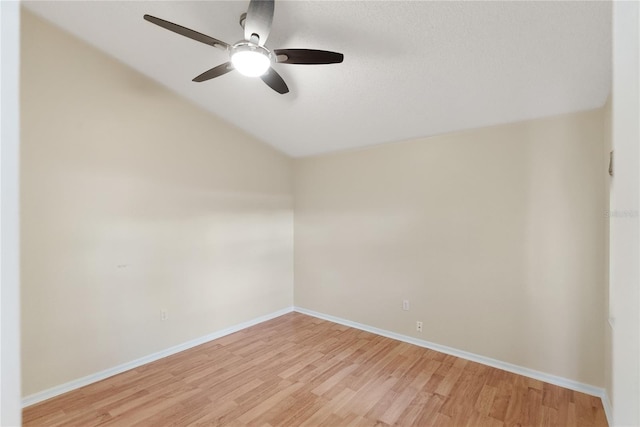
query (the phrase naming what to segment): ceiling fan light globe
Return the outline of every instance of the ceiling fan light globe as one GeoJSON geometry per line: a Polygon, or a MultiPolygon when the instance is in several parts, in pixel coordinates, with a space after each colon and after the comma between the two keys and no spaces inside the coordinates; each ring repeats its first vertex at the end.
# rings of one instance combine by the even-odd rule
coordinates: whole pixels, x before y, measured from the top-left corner
{"type": "Polygon", "coordinates": [[[263,75],[269,69],[271,62],[269,57],[260,51],[248,50],[241,50],[233,53],[231,57],[231,61],[235,69],[245,76],[252,77],[257,77],[263,75]]]}

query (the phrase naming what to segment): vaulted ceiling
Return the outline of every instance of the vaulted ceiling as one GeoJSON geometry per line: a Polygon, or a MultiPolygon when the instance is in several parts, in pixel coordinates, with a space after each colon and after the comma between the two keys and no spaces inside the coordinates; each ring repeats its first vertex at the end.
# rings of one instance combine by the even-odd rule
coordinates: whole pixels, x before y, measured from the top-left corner
{"type": "Polygon", "coordinates": [[[248,1],[103,1],[58,1],[24,2],[26,8],[81,38],[225,120],[291,156],[304,156],[597,108],[604,104],[611,87],[611,3],[607,1],[538,2],[534,1],[485,2],[371,1],[276,1],[273,27],[267,44],[269,48],[313,48],[341,52],[346,56],[342,64],[312,66],[279,64],[273,66],[289,85],[290,93],[280,96],[259,79],[249,78],[234,72],[200,84],[190,80],[204,71],[228,60],[226,52],[178,35],[143,20],[144,13],[160,17],[230,43],[243,39],[239,16],[247,9],[248,1]]]}

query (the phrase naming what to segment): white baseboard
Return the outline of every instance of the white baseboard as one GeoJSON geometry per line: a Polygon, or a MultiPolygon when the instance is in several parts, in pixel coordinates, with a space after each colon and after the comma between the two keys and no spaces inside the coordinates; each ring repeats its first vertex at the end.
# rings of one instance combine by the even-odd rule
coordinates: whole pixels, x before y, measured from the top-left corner
{"type": "Polygon", "coordinates": [[[601,398],[604,406],[606,394],[604,389],[561,377],[556,376],[494,359],[423,340],[362,324],[345,319],[317,312],[300,307],[295,306],[294,311],[347,326],[408,343],[486,365],[531,378],[601,398]]]}
{"type": "Polygon", "coordinates": [[[613,412],[613,408],[610,400],[608,394],[605,389],[603,392],[602,396],[600,396],[602,401],[607,420],[609,426],[614,426],[613,412]]]}
{"type": "Polygon", "coordinates": [[[224,329],[189,341],[129,362],[74,380],[31,395],[27,396],[22,399],[22,406],[23,408],[93,383],[132,369],[205,343],[225,336],[288,313],[293,312],[293,307],[288,307],[277,311],[224,329]]]}

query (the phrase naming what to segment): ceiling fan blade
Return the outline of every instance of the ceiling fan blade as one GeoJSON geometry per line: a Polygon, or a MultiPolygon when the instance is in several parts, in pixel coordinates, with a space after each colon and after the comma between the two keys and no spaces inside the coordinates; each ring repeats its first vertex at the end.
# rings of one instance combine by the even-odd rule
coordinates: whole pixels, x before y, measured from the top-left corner
{"type": "Polygon", "coordinates": [[[233,65],[230,61],[225,63],[224,63],[206,71],[193,79],[192,81],[197,82],[201,82],[206,81],[225,74],[233,70],[234,69],[233,65]]]}
{"type": "Polygon", "coordinates": [[[267,72],[261,76],[261,79],[270,87],[277,92],[281,94],[285,94],[289,92],[289,90],[286,84],[282,78],[273,68],[269,68],[267,72]]]}
{"type": "Polygon", "coordinates": [[[244,31],[245,39],[261,46],[265,44],[269,35],[274,15],[274,0],[251,0],[249,6],[244,23],[244,31]]]}
{"type": "Polygon", "coordinates": [[[226,50],[230,48],[229,44],[185,27],[179,25],[153,16],[145,14],[144,19],[159,26],[184,36],[203,43],[211,46],[226,50]]]}
{"type": "Polygon", "coordinates": [[[277,63],[300,64],[324,64],[339,63],[343,62],[344,56],[343,54],[329,51],[309,49],[277,49],[273,51],[277,56],[277,63]],[[286,58],[281,58],[282,56],[286,56],[286,58]]]}

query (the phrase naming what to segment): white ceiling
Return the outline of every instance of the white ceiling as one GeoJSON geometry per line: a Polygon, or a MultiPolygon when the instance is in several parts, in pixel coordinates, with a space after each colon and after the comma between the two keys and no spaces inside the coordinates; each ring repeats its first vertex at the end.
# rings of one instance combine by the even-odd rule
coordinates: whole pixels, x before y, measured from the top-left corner
{"type": "Polygon", "coordinates": [[[145,12],[233,44],[243,37],[238,16],[247,9],[248,1],[163,1],[153,2],[113,1],[25,2],[30,10],[60,26],[254,136],[292,156],[303,156],[596,108],[603,105],[610,90],[611,68],[611,2],[536,2],[318,1],[277,1],[268,48],[315,48],[345,53],[344,64],[312,66],[279,64],[274,66],[290,87],[290,94],[278,95],[260,80],[244,77],[234,72],[203,83],[192,83],[191,78],[229,59],[224,51],[185,38],[143,20],[145,12]]]}

